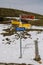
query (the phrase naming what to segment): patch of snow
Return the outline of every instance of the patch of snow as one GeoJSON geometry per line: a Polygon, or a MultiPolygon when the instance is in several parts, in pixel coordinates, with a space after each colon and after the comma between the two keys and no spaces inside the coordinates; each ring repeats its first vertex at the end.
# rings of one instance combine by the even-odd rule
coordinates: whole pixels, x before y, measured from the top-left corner
{"type": "Polygon", "coordinates": [[[33,26],[30,28],[35,29],[42,29],[43,31],[43,26],[33,26]]]}
{"type": "MultiPolygon", "coordinates": [[[[38,32],[38,31],[31,31],[27,32],[31,35],[31,38],[27,38],[26,40],[24,39],[22,39],[22,58],[18,58],[20,57],[20,39],[16,40],[15,37],[15,35],[3,37],[0,33],[0,62],[4,62],[8,63],[12,62],[10,63],[23,63],[37,65],[43,65],[43,30],[41,33],[37,34],[38,32]],[[42,60],[42,64],[40,64],[32,59],[36,58],[35,57],[35,51],[34,40],[36,40],[38,38],[39,52],[40,56],[42,60]],[[11,40],[11,44],[10,45],[5,43],[7,43],[7,41],[5,39],[8,38],[11,40]],[[2,42],[3,39],[5,40],[3,41],[2,42]],[[15,40],[15,41],[14,42],[14,40],[15,40]],[[3,42],[4,42],[4,43],[3,44],[3,42]]],[[[8,26],[9,25],[0,25],[0,31],[1,33],[3,28],[7,28],[8,26]]],[[[10,27],[11,26],[9,26],[9,27],[10,27]]]]}

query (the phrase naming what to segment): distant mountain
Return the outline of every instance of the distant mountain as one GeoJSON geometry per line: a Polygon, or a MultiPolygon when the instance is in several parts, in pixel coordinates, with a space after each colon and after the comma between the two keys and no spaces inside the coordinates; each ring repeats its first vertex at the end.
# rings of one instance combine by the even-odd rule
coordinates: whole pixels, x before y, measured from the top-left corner
{"type": "Polygon", "coordinates": [[[28,12],[20,10],[14,9],[4,8],[0,8],[0,17],[12,17],[17,16],[17,17],[21,14],[23,14],[34,15],[36,19],[37,18],[41,18],[42,20],[43,16],[43,15],[38,14],[30,12],[28,12]]]}

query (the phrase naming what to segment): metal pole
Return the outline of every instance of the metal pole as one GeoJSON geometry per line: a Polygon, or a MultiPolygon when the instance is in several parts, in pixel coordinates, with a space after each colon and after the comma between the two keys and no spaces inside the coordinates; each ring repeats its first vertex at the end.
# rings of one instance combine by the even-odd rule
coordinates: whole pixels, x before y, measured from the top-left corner
{"type": "Polygon", "coordinates": [[[20,58],[22,58],[22,43],[21,32],[20,33],[20,58]]]}

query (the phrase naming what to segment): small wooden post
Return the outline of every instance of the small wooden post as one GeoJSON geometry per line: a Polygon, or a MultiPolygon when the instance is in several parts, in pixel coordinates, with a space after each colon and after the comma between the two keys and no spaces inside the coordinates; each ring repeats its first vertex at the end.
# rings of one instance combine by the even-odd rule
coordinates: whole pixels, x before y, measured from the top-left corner
{"type": "Polygon", "coordinates": [[[39,41],[35,40],[35,56],[34,60],[39,61],[41,60],[39,53],[38,46],[38,42],[39,41]]]}

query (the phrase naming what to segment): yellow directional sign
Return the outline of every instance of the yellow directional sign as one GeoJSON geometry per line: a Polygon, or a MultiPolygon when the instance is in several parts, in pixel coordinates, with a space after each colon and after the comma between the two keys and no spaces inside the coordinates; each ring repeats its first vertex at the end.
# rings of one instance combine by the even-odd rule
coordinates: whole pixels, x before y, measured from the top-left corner
{"type": "Polygon", "coordinates": [[[31,24],[27,23],[23,23],[19,21],[16,21],[12,20],[11,23],[13,25],[18,25],[18,27],[23,27],[27,29],[31,28],[31,24]]]}

